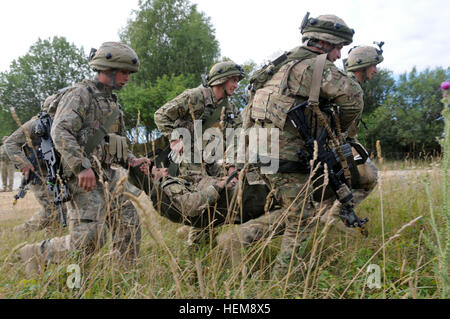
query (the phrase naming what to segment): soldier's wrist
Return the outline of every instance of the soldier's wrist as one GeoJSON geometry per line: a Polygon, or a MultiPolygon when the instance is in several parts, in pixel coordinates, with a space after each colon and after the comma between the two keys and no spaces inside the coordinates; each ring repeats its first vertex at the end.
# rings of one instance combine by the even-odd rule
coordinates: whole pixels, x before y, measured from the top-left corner
{"type": "Polygon", "coordinates": [[[78,174],[86,169],[88,169],[92,168],[91,164],[88,158],[83,158],[79,163],[72,167],[72,170],[75,175],[79,175],[78,174]]]}

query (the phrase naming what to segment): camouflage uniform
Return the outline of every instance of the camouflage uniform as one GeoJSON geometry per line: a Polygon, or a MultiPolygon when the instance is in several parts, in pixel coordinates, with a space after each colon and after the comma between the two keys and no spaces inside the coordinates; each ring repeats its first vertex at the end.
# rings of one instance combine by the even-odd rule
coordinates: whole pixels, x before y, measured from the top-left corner
{"type": "MultiPolygon", "coordinates": [[[[348,58],[344,60],[344,68],[347,72],[347,76],[362,90],[360,81],[354,72],[359,72],[363,81],[367,81],[365,70],[370,66],[376,66],[384,60],[382,48],[383,42],[378,44],[381,49],[377,49],[371,46],[356,46],[350,50],[348,58]]],[[[356,178],[352,178],[352,191],[354,198],[354,202],[355,206],[359,205],[365,198],[367,198],[376,186],[378,178],[378,170],[374,163],[368,157],[365,163],[357,166],[358,173],[356,174],[356,178]]],[[[349,233],[356,234],[356,230],[344,226],[339,220],[339,213],[340,205],[336,200],[333,204],[333,199],[329,199],[323,202],[326,206],[331,207],[325,214],[321,216],[321,221],[325,222],[329,221],[343,231],[349,233]]],[[[362,115],[362,110],[360,114],[351,125],[346,135],[348,139],[355,143],[359,144],[357,138],[357,134],[359,130],[359,126],[362,115]]],[[[353,150],[355,157],[358,155],[354,148],[353,150]]],[[[360,144],[362,148],[364,147],[360,144]]]]}
{"type": "MultiPolygon", "coordinates": [[[[30,188],[42,208],[32,216],[30,220],[16,227],[14,231],[22,231],[26,233],[43,229],[50,226],[55,229],[58,224],[60,212],[55,208],[52,202],[54,196],[50,193],[40,177],[32,180],[30,184],[30,188]]],[[[27,154],[32,150],[26,147],[27,143],[26,136],[30,137],[33,148],[36,149],[39,145],[39,139],[34,130],[38,118],[34,117],[13,133],[4,143],[8,155],[12,162],[21,170],[32,165],[29,159],[30,154],[27,154]]],[[[45,177],[47,173],[45,164],[39,162],[39,170],[35,169],[37,174],[41,174],[45,177]]],[[[64,203],[62,207],[64,213],[66,213],[66,207],[64,203]]]]}
{"type": "MultiPolygon", "coordinates": [[[[21,255],[23,259],[31,255],[33,258],[28,258],[27,273],[41,269],[32,259],[37,258],[39,263],[54,261],[67,255],[69,251],[77,250],[87,257],[103,246],[107,238],[107,230],[111,228],[114,251],[119,253],[123,261],[132,263],[139,252],[141,232],[137,211],[129,200],[122,194],[123,190],[139,195],[139,191],[126,181],[127,171],[123,169],[115,169],[110,165],[117,163],[125,167],[134,157],[124,144],[125,128],[122,111],[112,90],[115,86],[115,74],[111,77],[111,85],[106,85],[96,79],[84,81],[67,90],[58,104],[52,127],[51,135],[57,151],[61,154],[68,187],[72,199],[68,204],[68,213],[69,235],[62,237],[53,238],[34,245],[28,245],[21,249],[21,255]],[[78,173],[92,167],[96,174],[96,187],[89,192],[78,186],[78,173]],[[89,145],[90,139],[100,129],[104,129],[105,123],[114,114],[118,115],[108,130],[108,135],[97,143],[90,154],[86,154],[86,149],[89,145]]],[[[135,52],[124,44],[107,42],[89,59],[94,71],[114,69],[137,72],[139,65],[135,52]]]]}
{"type": "MultiPolygon", "coordinates": [[[[194,163],[194,144],[196,141],[194,137],[194,120],[201,120],[203,125],[202,130],[204,131],[211,127],[217,128],[223,133],[226,128],[232,128],[240,125],[240,120],[238,116],[238,110],[228,96],[219,101],[215,95],[212,87],[223,85],[231,77],[238,76],[240,81],[244,76],[244,71],[240,66],[231,61],[216,63],[211,69],[205,83],[197,88],[187,90],[174,99],[168,102],[155,112],[154,119],[159,130],[171,140],[171,136],[173,131],[178,128],[184,128],[188,129],[191,135],[191,158],[190,163],[181,162],[179,166],[179,175],[190,182],[195,184],[199,182],[203,176],[207,175],[214,176],[219,176],[221,172],[221,167],[216,163],[207,164],[203,166],[199,163],[194,163]]],[[[201,238],[200,232],[195,229],[191,229],[189,238],[201,238]]],[[[202,149],[210,142],[202,140],[202,149]]]]}
{"type": "MultiPolygon", "coordinates": [[[[198,184],[192,184],[181,178],[168,176],[163,179],[155,183],[151,196],[153,203],[161,201],[160,214],[174,222],[181,223],[198,228],[207,228],[220,226],[225,223],[240,224],[260,216],[264,213],[266,202],[266,197],[270,191],[264,183],[258,183],[247,178],[243,181],[242,203],[236,203],[236,200],[231,201],[237,190],[237,185],[229,189],[217,186],[220,179],[208,176],[203,177],[198,184]],[[232,203],[238,204],[233,207],[229,207],[232,203]],[[242,204],[242,211],[237,207],[242,204]]],[[[271,202],[267,206],[268,209],[275,204],[271,202]]]]}
{"type": "MultiPolygon", "coordinates": [[[[0,162],[1,168],[2,182],[3,188],[1,191],[5,192],[8,191],[12,191],[14,182],[14,175],[15,169],[13,164],[10,160],[7,154],[4,144],[0,147],[0,162]]],[[[2,144],[6,141],[7,137],[6,135],[2,140],[2,144]]]]}
{"type": "MultiPolygon", "coordinates": [[[[309,174],[295,173],[279,173],[263,175],[268,185],[275,193],[275,198],[281,204],[281,208],[237,227],[230,232],[222,234],[218,239],[219,245],[235,257],[240,245],[245,247],[256,241],[273,236],[283,235],[280,251],[278,255],[275,270],[275,275],[281,275],[285,273],[300,242],[304,240],[313,227],[311,221],[315,211],[314,204],[311,197],[312,191],[312,185],[308,182],[309,174]]],[[[246,108],[247,117],[244,121],[244,128],[279,128],[279,159],[282,161],[299,162],[297,150],[303,146],[305,142],[287,118],[287,112],[292,107],[308,100],[311,88],[312,78],[318,53],[305,45],[295,50],[297,58],[282,64],[278,70],[259,85],[246,108]]],[[[330,102],[339,105],[339,118],[342,131],[346,131],[361,111],[363,106],[363,95],[359,86],[352,81],[331,62],[327,60],[324,67],[320,87],[320,100],[330,102]]],[[[336,44],[343,43],[348,45],[351,41],[352,33],[341,19],[334,16],[322,16],[317,19],[331,25],[326,28],[331,28],[338,23],[330,23],[326,20],[338,20],[340,28],[348,33],[343,36],[333,36],[336,44]]],[[[317,132],[316,139],[322,127],[319,122],[314,120],[314,115],[308,107],[305,112],[311,123],[311,132],[317,132]]],[[[330,126],[331,117],[328,113],[325,116],[330,126]]],[[[312,28],[312,18],[308,23],[308,28],[312,28]]]]}
{"type": "Polygon", "coordinates": [[[211,127],[218,127],[221,131],[227,128],[235,127],[239,124],[238,119],[238,110],[228,96],[218,101],[213,91],[212,87],[218,85],[223,85],[229,77],[238,75],[241,80],[244,77],[243,70],[237,65],[230,61],[216,64],[211,70],[209,76],[207,85],[205,84],[193,89],[188,89],[174,99],[168,102],[155,112],[154,119],[159,131],[170,139],[173,131],[178,128],[187,128],[191,134],[191,163],[180,163],[180,175],[195,182],[200,179],[189,179],[194,175],[207,175],[217,176],[219,172],[216,165],[206,165],[206,172],[202,172],[200,163],[194,163],[194,123],[192,114],[196,120],[201,120],[203,125],[202,129],[203,131],[211,127]],[[216,114],[223,111],[225,117],[221,120],[216,114]],[[218,118],[215,122],[211,123],[211,118],[218,118]],[[216,70],[225,70],[217,74],[216,70]]]}

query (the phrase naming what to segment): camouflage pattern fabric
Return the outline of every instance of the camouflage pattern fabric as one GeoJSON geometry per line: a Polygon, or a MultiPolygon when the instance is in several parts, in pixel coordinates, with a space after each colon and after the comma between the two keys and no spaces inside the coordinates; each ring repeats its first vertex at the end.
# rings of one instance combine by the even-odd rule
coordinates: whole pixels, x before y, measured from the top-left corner
{"type": "MultiPolygon", "coordinates": [[[[49,227],[55,230],[59,224],[59,210],[52,204],[53,194],[49,193],[45,185],[41,180],[35,181],[30,183],[30,190],[34,193],[35,197],[41,206],[40,210],[32,216],[30,220],[18,226],[15,230],[27,233],[40,230],[49,227]]],[[[34,149],[37,149],[39,141],[39,137],[35,134],[34,129],[36,124],[37,118],[33,117],[14,132],[10,136],[5,142],[4,146],[7,154],[14,165],[21,169],[32,165],[28,158],[31,154],[25,153],[24,145],[27,145],[27,135],[30,139],[31,145],[34,149]]],[[[37,173],[43,176],[47,175],[45,163],[40,163],[37,173]]],[[[66,212],[66,208],[64,204],[62,208],[65,214],[66,212]]],[[[27,152],[30,150],[26,147],[27,152]]]]}
{"type": "MultiPolygon", "coordinates": [[[[77,250],[81,251],[84,256],[89,256],[105,244],[107,231],[111,228],[113,239],[113,247],[119,251],[124,260],[132,262],[139,252],[140,230],[138,214],[132,203],[121,195],[123,188],[137,195],[139,191],[126,181],[127,171],[122,169],[112,169],[111,164],[116,163],[125,166],[130,159],[135,157],[130,151],[124,156],[126,160],[120,160],[108,152],[107,140],[103,139],[94,149],[91,154],[86,154],[84,150],[90,137],[106,122],[114,110],[120,109],[112,90],[96,80],[86,80],[67,92],[60,101],[55,115],[51,133],[55,147],[62,157],[66,175],[70,177],[68,181],[68,186],[72,199],[68,206],[69,235],[44,241],[41,246],[41,250],[46,259],[50,261],[66,255],[68,251],[77,250]],[[88,192],[78,186],[77,174],[84,169],[87,160],[104,183],[98,178],[94,190],[88,192]],[[122,187],[118,187],[118,182],[122,179],[126,179],[122,187]],[[96,163],[94,156],[100,163],[100,168],[96,163]]],[[[120,115],[110,127],[108,132],[121,136],[125,136],[125,129],[122,111],[120,115]]]]}
{"type": "Polygon", "coordinates": [[[90,137],[105,124],[106,120],[112,115],[114,110],[119,110],[119,116],[115,122],[109,127],[109,133],[121,136],[125,136],[125,126],[123,117],[123,113],[116,97],[108,87],[96,80],[85,80],[66,93],[59,103],[53,122],[51,134],[55,147],[62,156],[65,167],[65,173],[68,175],[77,174],[84,169],[82,165],[82,161],[89,161],[92,167],[96,166],[94,156],[98,159],[103,166],[108,167],[114,163],[120,164],[126,167],[127,162],[135,157],[129,150],[125,156],[126,160],[122,162],[108,152],[108,145],[106,139],[103,139],[94,149],[88,158],[84,151],[90,137]]]}
{"type": "Polygon", "coordinates": [[[47,261],[56,261],[66,256],[69,251],[79,251],[83,257],[88,257],[103,246],[107,239],[108,230],[112,231],[112,245],[114,250],[119,252],[123,262],[133,263],[139,252],[141,235],[141,231],[138,214],[131,202],[121,192],[126,191],[138,196],[140,191],[126,181],[120,190],[117,186],[121,179],[127,175],[126,169],[110,169],[107,188],[99,182],[94,190],[87,192],[77,186],[77,179],[72,179],[68,185],[74,199],[68,203],[68,212],[69,234],[65,236],[46,240],[41,243],[41,253],[47,261]],[[105,199],[105,191],[109,196],[105,199]]]}
{"type": "Polygon", "coordinates": [[[0,163],[1,167],[2,183],[2,187],[3,185],[2,191],[12,191],[14,182],[14,175],[15,169],[13,164],[9,159],[6,151],[4,146],[3,144],[0,148],[0,163]]]}
{"type": "Polygon", "coordinates": [[[163,181],[156,183],[151,195],[152,201],[155,203],[161,201],[160,214],[174,222],[196,227],[197,228],[205,228],[211,226],[217,226],[227,223],[238,224],[259,216],[264,213],[264,208],[269,190],[265,185],[251,185],[245,180],[244,185],[242,203],[242,216],[240,210],[234,212],[230,207],[232,198],[237,189],[237,186],[230,189],[218,188],[217,183],[221,180],[215,177],[207,176],[203,177],[197,184],[188,183],[185,179],[167,176],[163,181]]]}
{"type": "MultiPolygon", "coordinates": [[[[298,161],[297,150],[304,145],[304,141],[286,119],[286,113],[291,107],[307,100],[309,96],[315,62],[315,58],[303,59],[305,60],[292,61],[284,65],[280,69],[262,88],[256,91],[254,99],[246,107],[246,111],[249,115],[244,123],[244,128],[259,127],[278,127],[280,131],[280,143],[279,158],[292,161],[298,161]]],[[[312,192],[308,183],[308,175],[296,174],[277,173],[270,175],[264,175],[270,184],[271,189],[275,190],[283,211],[278,219],[283,221],[279,223],[285,226],[279,232],[273,233],[269,236],[274,236],[282,233],[283,237],[280,251],[277,257],[277,262],[275,269],[275,274],[283,274],[289,266],[295,252],[305,237],[299,235],[308,233],[311,217],[314,216],[315,210],[311,196],[312,192]]],[[[320,99],[339,105],[339,118],[342,131],[346,131],[361,112],[363,107],[363,94],[361,89],[332,63],[327,60],[325,65],[321,82],[320,99]]],[[[255,221],[249,221],[251,227],[245,224],[237,227],[234,232],[246,234],[235,237],[244,246],[261,238],[260,234],[265,232],[258,225],[266,225],[265,220],[260,224],[255,221]],[[246,237],[250,240],[242,240],[246,237]]],[[[225,234],[221,241],[225,251],[233,251],[229,240],[230,236],[225,234]]],[[[315,125],[312,112],[305,111],[309,117],[313,132],[320,133],[320,127],[315,125]]],[[[317,54],[302,46],[299,50],[306,50],[317,56],[317,54]]],[[[327,119],[330,123],[332,117],[328,116],[327,119]]],[[[270,218],[264,216],[260,219],[270,218]]]]}
{"type": "MultiPolygon", "coordinates": [[[[239,123],[238,110],[228,97],[220,100],[217,100],[211,88],[207,88],[200,86],[193,89],[188,89],[174,99],[168,102],[155,112],[154,119],[159,130],[170,139],[173,131],[178,128],[187,128],[191,134],[191,163],[180,163],[180,176],[187,177],[194,175],[217,175],[217,168],[207,165],[205,173],[199,163],[194,163],[194,122],[191,113],[191,109],[196,120],[200,120],[204,123],[218,110],[220,113],[225,107],[225,113],[224,128],[236,127],[239,123]]],[[[220,121],[216,121],[211,127],[220,127],[220,121]]],[[[210,127],[202,127],[203,131],[210,127]]],[[[205,140],[203,146],[209,142],[205,140]]]]}
{"type": "MultiPolygon", "coordinates": [[[[59,228],[60,224],[60,212],[58,208],[54,205],[52,203],[53,196],[49,193],[45,185],[41,183],[34,184],[30,184],[30,188],[41,207],[29,220],[15,228],[15,231],[20,231],[26,234],[44,229],[51,231],[55,231],[59,228]]],[[[62,209],[65,214],[67,214],[66,203],[62,204],[62,209]]]]}

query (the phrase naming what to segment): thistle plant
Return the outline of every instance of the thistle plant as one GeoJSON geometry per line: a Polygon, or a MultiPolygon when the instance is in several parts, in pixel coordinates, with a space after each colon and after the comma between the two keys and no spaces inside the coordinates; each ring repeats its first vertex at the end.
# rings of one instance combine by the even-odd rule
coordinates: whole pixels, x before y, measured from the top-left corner
{"type": "Polygon", "coordinates": [[[441,216],[444,222],[444,225],[441,230],[437,222],[432,202],[432,197],[428,183],[426,187],[427,196],[429,200],[430,210],[430,224],[436,238],[434,242],[427,237],[425,239],[428,247],[433,251],[436,256],[437,260],[434,270],[438,282],[441,298],[445,299],[449,297],[448,270],[448,261],[450,237],[450,217],[448,203],[449,198],[448,187],[448,168],[450,157],[450,111],[449,107],[450,97],[450,82],[443,82],[441,88],[443,91],[443,99],[441,100],[444,105],[442,113],[445,122],[443,140],[440,141],[444,153],[442,166],[443,174],[443,195],[441,216]]]}

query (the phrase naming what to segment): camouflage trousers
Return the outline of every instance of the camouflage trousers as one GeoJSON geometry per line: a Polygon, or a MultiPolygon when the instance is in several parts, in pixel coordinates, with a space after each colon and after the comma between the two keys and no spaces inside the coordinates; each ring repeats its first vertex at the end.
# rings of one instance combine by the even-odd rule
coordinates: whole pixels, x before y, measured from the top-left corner
{"type": "Polygon", "coordinates": [[[69,235],[62,237],[52,238],[41,243],[41,251],[47,261],[57,261],[71,251],[79,251],[82,257],[89,257],[104,245],[108,237],[108,230],[111,230],[112,248],[113,252],[119,254],[122,262],[133,263],[139,252],[141,235],[138,213],[132,204],[122,192],[127,191],[138,197],[140,191],[126,181],[127,171],[123,169],[107,169],[103,172],[108,182],[104,185],[98,181],[94,190],[88,192],[77,186],[78,181],[73,177],[68,186],[72,194],[72,199],[68,204],[68,215],[69,235]],[[122,181],[121,186],[117,184],[122,181]]]}
{"type": "MultiPolygon", "coordinates": [[[[52,203],[53,199],[54,199],[53,194],[49,192],[45,186],[41,182],[34,184],[30,184],[30,188],[41,207],[38,212],[33,215],[30,219],[16,228],[17,230],[21,230],[27,233],[40,230],[46,228],[52,230],[56,230],[60,224],[61,213],[58,207],[52,203]]],[[[63,213],[67,215],[67,210],[65,202],[62,206],[63,213]]]]}
{"type": "Polygon", "coordinates": [[[1,161],[1,166],[2,184],[3,190],[9,189],[7,190],[12,191],[13,186],[14,182],[14,176],[15,168],[13,164],[12,164],[8,161],[1,161]]]}
{"type": "Polygon", "coordinates": [[[247,247],[256,242],[260,242],[265,239],[269,240],[275,237],[282,236],[282,241],[279,253],[278,253],[274,270],[276,276],[284,275],[296,259],[302,260],[298,255],[298,249],[303,242],[308,239],[310,233],[314,227],[312,220],[315,210],[311,198],[312,187],[308,184],[308,175],[300,174],[292,174],[279,173],[271,175],[265,175],[275,193],[277,201],[281,204],[280,208],[269,212],[259,217],[249,221],[243,224],[232,228],[231,230],[221,234],[217,238],[218,246],[223,249],[224,253],[230,256],[234,267],[236,267],[241,261],[241,249],[247,247]]]}

